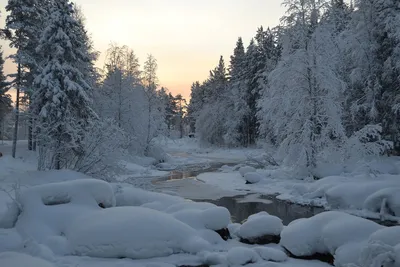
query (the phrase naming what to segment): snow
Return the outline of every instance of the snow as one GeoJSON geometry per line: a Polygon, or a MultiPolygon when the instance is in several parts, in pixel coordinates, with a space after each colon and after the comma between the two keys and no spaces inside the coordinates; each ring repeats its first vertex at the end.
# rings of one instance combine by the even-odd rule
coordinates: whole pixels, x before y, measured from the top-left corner
{"type": "Polygon", "coordinates": [[[213,207],[206,209],[202,210],[198,209],[185,209],[172,213],[172,216],[181,221],[196,229],[201,229],[220,230],[226,228],[230,222],[230,213],[226,208],[222,207],[213,207]]]}
{"type": "Polygon", "coordinates": [[[227,260],[229,264],[234,266],[237,265],[244,265],[257,262],[259,259],[259,255],[252,249],[244,247],[236,247],[231,249],[230,249],[227,254],[227,260]]]}
{"type": "Polygon", "coordinates": [[[115,199],[111,185],[103,181],[92,179],[82,179],[56,183],[45,184],[22,189],[18,196],[17,201],[20,207],[20,214],[15,226],[17,230],[33,238],[39,242],[46,243],[46,239],[55,236],[62,236],[65,232],[67,227],[78,217],[92,211],[102,209],[98,206],[111,207],[115,206],[115,199]]]}
{"type": "Polygon", "coordinates": [[[113,189],[115,193],[116,203],[117,206],[141,206],[141,205],[153,203],[153,204],[157,203],[158,208],[164,209],[171,205],[184,201],[184,199],[176,196],[172,196],[155,192],[146,191],[142,189],[127,185],[119,184],[113,184],[113,189]]]}
{"type": "Polygon", "coordinates": [[[303,219],[284,228],[281,234],[281,245],[287,249],[293,254],[297,256],[310,256],[316,253],[322,253],[320,254],[330,253],[334,255],[336,250],[343,245],[352,242],[356,242],[364,240],[372,233],[382,228],[382,226],[371,221],[341,212],[333,211],[327,211],[319,214],[307,219],[303,219]]]}
{"type": "Polygon", "coordinates": [[[240,175],[243,177],[245,177],[245,174],[249,173],[253,173],[257,171],[256,170],[254,167],[248,166],[244,166],[240,168],[239,171],[240,175]]]}
{"type": "Polygon", "coordinates": [[[206,248],[210,244],[201,238],[200,238],[194,229],[166,214],[150,209],[139,207],[117,207],[93,212],[79,218],[73,222],[66,232],[66,236],[70,243],[73,254],[95,257],[115,258],[126,257],[137,259],[167,256],[178,252],[196,253],[206,248]]]}
{"type": "Polygon", "coordinates": [[[263,178],[263,176],[256,172],[249,172],[245,174],[244,177],[245,180],[250,183],[253,184],[260,182],[263,178]]]}
{"type": "Polygon", "coordinates": [[[0,246],[0,253],[6,251],[16,249],[22,246],[22,242],[23,242],[21,235],[14,229],[1,229],[0,227],[0,241],[1,239],[0,246]]]}
{"type": "Polygon", "coordinates": [[[400,226],[392,226],[394,227],[389,227],[381,229],[375,232],[371,235],[370,236],[368,240],[370,242],[381,242],[388,245],[393,246],[397,246],[395,245],[400,244],[400,226]]]}
{"type": "Polygon", "coordinates": [[[49,262],[39,258],[33,257],[29,255],[21,253],[13,252],[2,252],[4,253],[0,253],[0,262],[2,267],[28,267],[26,266],[33,267],[54,267],[56,266],[49,262]]]}
{"type": "Polygon", "coordinates": [[[288,256],[282,251],[277,249],[266,247],[255,247],[254,250],[258,253],[260,257],[266,261],[282,262],[287,260],[288,258],[288,256]]]}
{"type": "Polygon", "coordinates": [[[263,212],[250,216],[244,224],[239,228],[238,232],[238,236],[244,239],[251,239],[264,236],[265,235],[280,235],[283,228],[282,220],[276,216],[272,216],[265,212],[263,212]]]}
{"type": "Polygon", "coordinates": [[[370,211],[379,213],[381,212],[382,202],[385,201],[384,212],[395,216],[400,217],[400,187],[393,187],[389,188],[386,188],[379,190],[372,194],[368,196],[364,202],[363,208],[370,211]]]}

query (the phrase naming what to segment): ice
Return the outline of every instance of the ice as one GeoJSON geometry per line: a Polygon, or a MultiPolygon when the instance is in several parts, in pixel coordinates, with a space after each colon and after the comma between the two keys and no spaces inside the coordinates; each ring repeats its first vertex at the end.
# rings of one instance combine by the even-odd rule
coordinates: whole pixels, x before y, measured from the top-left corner
{"type": "Polygon", "coordinates": [[[260,182],[263,178],[264,177],[260,174],[256,172],[249,172],[245,173],[244,177],[247,182],[253,184],[260,182]]]}
{"type": "Polygon", "coordinates": [[[256,172],[256,169],[254,167],[248,166],[244,166],[240,168],[239,167],[239,172],[242,177],[244,177],[246,173],[256,172]]]}
{"type": "Polygon", "coordinates": [[[54,267],[56,266],[49,262],[39,258],[33,257],[29,255],[21,253],[13,252],[2,252],[4,253],[0,253],[0,259],[1,267],[54,267]]]}
{"type": "Polygon", "coordinates": [[[217,206],[211,203],[205,202],[197,202],[189,201],[185,201],[183,202],[177,203],[170,206],[164,211],[167,213],[172,213],[180,211],[187,209],[188,210],[205,210],[211,208],[217,207],[217,206]]]}
{"type": "Polygon", "coordinates": [[[276,216],[272,216],[265,212],[263,212],[250,216],[244,224],[239,227],[238,234],[242,239],[251,239],[264,236],[265,235],[274,235],[279,236],[283,228],[282,220],[276,216]]]}
{"type": "Polygon", "coordinates": [[[257,262],[260,258],[258,254],[252,249],[244,247],[234,247],[228,251],[227,258],[228,263],[233,266],[238,265],[244,265],[257,262]]]}
{"type": "Polygon", "coordinates": [[[200,237],[196,231],[192,228],[169,215],[158,211],[140,207],[117,207],[93,212],[79,218],[69,227],[66,236],[70,243],[74,254],[96,257],[115,258],[126,257],[136,259],[166,256],[176,253],[184,252],[191,253],[196,253],[207,248],[210,244],[200,237]]]}
{"type": "Polygon", "coordinates": [[[368,196],[365,201],[363,207],[367,210],[378,213],[383,212],[384,215],[388,213],[395,216],[400,217],[400,187],[392,187],[388,188],[382,189],[368,196]],[[382,202],[383,204],[385,206],[382,206],[382,202]]]}

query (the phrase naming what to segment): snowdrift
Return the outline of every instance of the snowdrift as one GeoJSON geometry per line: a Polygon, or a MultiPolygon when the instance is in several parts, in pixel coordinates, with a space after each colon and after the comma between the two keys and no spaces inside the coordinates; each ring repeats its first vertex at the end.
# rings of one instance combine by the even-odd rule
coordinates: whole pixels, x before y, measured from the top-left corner
{"type": "Polygon", "coordinates": [[[117,207],[93,212],[79,218],[68,228],[66,236],[70,243],[73,254],[77,255],[86,256],[112,258],[117,258],[124,257],[136,259],[148,258],[166,256],[176,253],[184,252],[189,253],[196,253],[207,248],[210,244],[198,236],[197,232],[192,228],[171,216],[161,212],[141,207],[117,207]]]}

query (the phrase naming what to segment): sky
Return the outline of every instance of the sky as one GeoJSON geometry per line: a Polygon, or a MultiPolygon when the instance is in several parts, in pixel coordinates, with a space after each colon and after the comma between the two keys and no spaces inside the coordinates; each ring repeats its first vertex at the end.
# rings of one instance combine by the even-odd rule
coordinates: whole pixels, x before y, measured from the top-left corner
{"type": "MultiPolygon", "coordinates": [[[[171,93],[175,95],[179,93],[188,99],[190,95],[190,87],[193,82],[206,80],[210,70],[217,65],[220,55],[223,55],[227,64],[235,46],[238,36],[242,37],[245,45],[247,45],[259,26],[268,27],[275,27],[284,13],[284,9],[281,5],[282,0],[112,0],[75,0],[74,2],[82,8],[86,18],[86,26],[93,39],[95,47],[101,54],[96,66],[102,67],[105,60],[105,52],[111,42],[129,46],[139,58],[142,66],[148,54],[153,54],[158,62],[158,74],[160,85],[167,87],[171,93]]],[[[0,0],[0,7],[2,14],[0,27],[4,25],[6,0],[0,0]]],[[[0,41],[6,56],[13,52],[4,40],[0,41]]],[[[5,67],[5,72],[9,73],[14,69],[13,65],[9,60],[5,67]]]]}

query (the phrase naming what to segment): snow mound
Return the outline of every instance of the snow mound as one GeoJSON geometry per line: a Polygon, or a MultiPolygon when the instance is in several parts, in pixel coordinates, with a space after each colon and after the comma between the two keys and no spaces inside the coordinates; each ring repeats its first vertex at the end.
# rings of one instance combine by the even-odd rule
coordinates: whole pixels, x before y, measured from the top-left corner
{"type": "Polygon", "coordinates": [[[231,235],[233,235],[237,236],[239,230],[241,226],[241,224],[237,223],[231,223],[230,225],[229,223],[227,227],[231,235]]]}
{"type": "Polygon", "coordinates": [[[175,217],[175,218],[183,222],[196,229],[201,229],[220,230],[226,228],[230,222],[230,213],[226,208],[222,207],[214,207],[203,210],[189,209],[184,209],[180,211],[171,214],[175,217]]]}
{"type": "Polygon", "coordinates": [[[192,228],[169,215],[158,211],[140,207],[118,207],[93,212],[77,219],[69,228],[67,232],[67,237],[71,246],[72,252],[77,255],[83,255],[95,257],[116,258],[124,257],[136,259],[166,256],[176,253],[184,252],[191,253],[196,253],[205,249],[210,244],[203,239],[199,237],[197,232],[192,228]]]}
{"type": "Polygon", "coordinates": [[[265,247],[256,247],[254,249],[263,260],[267,261],[282,262],[287,260],[288,258],[288,256],[282,251],[277,249],[265,247]]]}
{"type": "Polygon", "coordinates": [[[231,249],[230,249],[227,254],[227,260],[230,265],[246,265],[250,263],[254,263],[258,261],[260,259],[258,254],[253,250],[249,248],[243,247],[235,247],[231,249]]]}
{"type": "Polygon", "coordinates": [[[248,166],[244,166],[239,168],[239,172],[242,177],[244,177],[246,173],[255,172],[256,172],[256,169],[254,167],[248,166]]]}
{"type": "Polygon", "coordinates": [[[166,213],[173,213],[184,210],[205,210],[211,208],[217,207],[217,206],[211,203],[205,202],[183,201],[183,202],[177,203],[170,206],[166,209],[165,210],[166,213]]]}
{"type": "Polygon", "coordinates": [[[364,204],[368,197],[378,191],[387,188],[396,187],[400,187],[400,181],[387,180],[385,181],[363,181],[362,183],[356,182],[350,182],[337,185],[331,188],[325,192],[326,199],[330,207],[337,209],[362,209],[364,206],[364,204]]]}
{"type": "Polygon", "coordinates": [[[375,232],[369,237],[368,241],[371,242],[381,242],[388,245],[393,246],[400,244],[400,226],[392,226],[394,227],[389,227],[383,228],[375,232]]]}
{"type": "Polygon", "coordinates": [[[15,226],[18,231],[31,237],[40,243],[46,243],[46,239],[53,236],[63,236],[67,227],[78,217],[92,211],[107,207],[111,207],[115,205],[115,200],[112,188],[107,182],[93,179],[83,179],[56,183],[46,184],[32,187],[22,190],[17,199],[17,201],[22,209],[15,226]]]}
{"type": "Polygon", "coordinates": [[[281,234],[281,245],[284,247],[296,256],[310,256],[317,253],[334,255],[336,251],[339,247],[348,243],[361,241],[364,240],[374,232],[385,227],[371,221],[344,213],[335,211],[329,211],[321,213],[310,218],[301,220],[295,223],[291,224],[284,228],[281,234]]]}
{"type": "Polygon", "coordinates": [[[263,178],[263,176],[256,172],[249,172],[245,174],[244,177],[246,181],[247,182],[251,184],[254,184],[260,182],[263,178]]]}
{"type": "Polygon", "coordinates": [[[23,242],[22,238],[18,232],[14,229],[1,229],[0,227],[0,252],[8,251],[11,250],[16,249],[22,246],[22,242],[23,242]]]}
{"type": "Polygon", "coordinates": [[[110,184],[104,181],[93,179],[80,179],[82,180],[77,180],[45,184],[32,187],[22,190],[18,198],[18,202],[22,205],[23,209],[32,207],[43,204],[48,206],[71,203],[82,204],[95,203],[97,205],[102,204],[106,208],[115,206],[115,199],[113,190],[110,184]]]}
{"type": "Polygon", "coordinates": [[[166,208],[174,203],[178,203],[184,201],[184,199],[179,197],[160,193],[147,191],[142,189],[131,186],[127,186],[118,184],[113,184],[113,187],[116,200],[116,206],[140,206],[145,204],[154,203],[158,203],[159,207],[166,208]]]}
{"type": "Polygon", "coordinates": [[[245,223],[241,225],[238,231],[238,236],[244,239],[252,239],[263,236],[268,235],[272,235],[279,236],[283,228],[282,220],[275,216],[270,215],[264,211],[260,213],[256,214],[250,216],[245,223]]]}
{"type": "Polygon", "coordinates": [[[374,212],[378,213],[382,212],[387,213],[394,216],[400,217],[400,187],[395,187],[393,188],[387,188],[379,190],[367,197],[363,205],[364,209],[374,212]]]}
{"type": "Polygon", "coordinates": [[[2,252],[4,253],[0,253],[0,259],[1,267],[28,267],[26,266],[33,267],[56,267],[51,263],[49,262],[39,258],[33,257],[29,255],[15,252],[2,252]]]}

